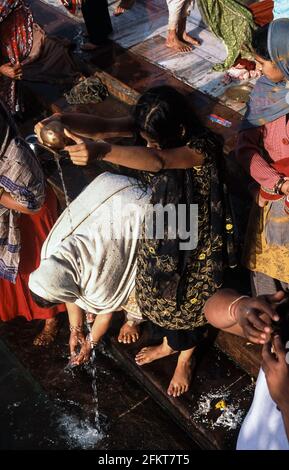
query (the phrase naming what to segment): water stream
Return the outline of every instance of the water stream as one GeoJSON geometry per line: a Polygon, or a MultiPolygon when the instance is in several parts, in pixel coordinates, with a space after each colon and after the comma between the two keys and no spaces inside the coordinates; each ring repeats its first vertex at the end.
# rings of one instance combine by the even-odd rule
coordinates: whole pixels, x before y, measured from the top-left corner
{"type": "MultiPolygon", "coordinates": [[[[90,361],[90,366],[92,378],[92,383],[93,401],[95,412],[94,420],[95,430],[101,435],[101,430],[99,410],[98,392],[97,385],[97,369],[95,361],[96,357],[96,351],[94,347],[91,352],[90,361]]],[[[73,233],[74,230],[72,217],[69,205],[70,205],[70,202],[67,189],[65,183],[62,169],[58,154],[54,151],[54,158],[56,163],[62,186],[64,194],[66,205],[71,231],[73,233]]],[[[92,325],[86,321],[86,326],[89,331],[89,334],[91,334],[92,325]]],[[[77,264],[81,272],[81,264],[79,259],[77,259],[77,264]]],[[[74,244],[76,241],[74,238],[74,244]]]]}

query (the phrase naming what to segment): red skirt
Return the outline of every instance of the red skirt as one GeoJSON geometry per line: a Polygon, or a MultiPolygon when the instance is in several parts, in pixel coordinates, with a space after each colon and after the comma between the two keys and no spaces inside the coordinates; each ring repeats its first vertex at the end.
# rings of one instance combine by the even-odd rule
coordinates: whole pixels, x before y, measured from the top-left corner
{"type": "Polygon", "coordinates": [[[51,187],[47,185],[46,199],[42,209],[37,214],[31,215],[21,214],[20,221],[21,243],[20,261],[18,274],[15,284],[0,278],[0,320],[5,321],[11,320],[18,316],[24,316],[27,320],[40,319],[48,319],[67,309],[63,304],[49,309],[45,308],[40,308],[32,299],[28,286],[29,275],[39,266],[40,262],[41,248],[56,220],[58,216],[57,211],[57,199],[51,187]]]}

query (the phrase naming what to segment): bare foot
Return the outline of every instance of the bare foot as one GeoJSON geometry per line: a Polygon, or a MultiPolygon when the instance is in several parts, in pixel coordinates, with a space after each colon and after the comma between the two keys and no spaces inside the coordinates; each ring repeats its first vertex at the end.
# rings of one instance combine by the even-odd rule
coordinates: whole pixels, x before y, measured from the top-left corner
{"type": "Polygon", "coordinates": [[[179,358],[174,374],[167,391],[168,395],[174,397],[178,397],[188,391],[190,384],[192,375],[192,371],[195,366],[195,358],[193,357],[188,360],[183,360],[179,358]]]}
{"type": "Polygon", "coordinates": [[[121,0],[119,4],[115,9],[113,14],[114,16],[118,16],[124,13],[128,10],[132,8],[132,7],[135,2],[135,0],[121,0]]]}
{"type": "Polygon", "coordinates": [[[169,30],[166,42],[166,45],[171,48],[179,52],[191,52],[192,48],[192,46],[186,42],[182,41],[184,40],[179,39],[175,31],[171,30],[169,30]]]}
{"type": "Polygon", "coordinates": [[[184,32],[183,35],[183,39],[185,42],[195,46],[199,46],[200,45],[200,41],[195,38],[191,37],[188,33],[184,32]]]}
{"type": "Polygon", "coordinates": [[[126,344],[135,343],[139,338],[139,328],[138,324],[132,321],[128,321],[126,322],[125,322],[120,330],[118,338],[118,342],[126,344]]]}
{"type": "Polygon", "coordinates": [[[55,339],[58,332],[58,321],[56,318],[46,319],[45,324],[43,330],[36,336],[33,342],[34,346],[38,346],[38,347],[50,345],[55,339]]]}
{"type": "Polygon", "coordinates": [[[164,342],[160,345],[142,348],[140,352],[136,354],[135,360],[138,365],[142,365],[150,363],[156,360],[176,353],[168,344],[166,338],[164,338],[164,342]]]}

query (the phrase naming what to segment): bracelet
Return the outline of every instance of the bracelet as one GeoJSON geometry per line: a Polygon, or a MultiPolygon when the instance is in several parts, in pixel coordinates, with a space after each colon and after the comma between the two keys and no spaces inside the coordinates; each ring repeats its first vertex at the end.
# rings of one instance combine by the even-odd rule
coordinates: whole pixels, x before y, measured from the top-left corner
{"type": "Polygon", "coordinates": [[[236,320],[235,316],[232,315],[232,307],[238,302],[242,299],[245,298],[249,298],[249,296],[247,295],[244,295],[240,296],[232,302],[231,303],[228,308],[228,316],[234,320],[235,322],[236,320]]]}
{"type": "Polygon", "coordinates": [[[87,342],[88,340],[89,342],[92,350],[98,343],[98,342],[93,340],[92,335],[93,334],[89,333],[86,338],[87,342]]]}
{"type": "Polygon", "coordinates": [[[83,333],[81,332],[83,332],[83,328],[82,324],[81,326],[76,326],[70,325],[69,328],[71,332],[83,333]]]}
{"type": "Polygon", "coordinates": [[[277,194],[276,192],[272,193],[273,192],[268,192],[268,190],[264,190],[263,186],[262,188],[261,186],[259,193],[261,197],[267,201],[272,201],[281,199],[285,196],[283,194],[283,196],[279,193],[277,194]]]}
{"type": "Polygon", "coordinates": [[[274,187],[274,190],[275,194],[282,194],[281,191],[282,185],[289,179],[283,176],[281,176],[279,180],[277,182],[274,187]]]}

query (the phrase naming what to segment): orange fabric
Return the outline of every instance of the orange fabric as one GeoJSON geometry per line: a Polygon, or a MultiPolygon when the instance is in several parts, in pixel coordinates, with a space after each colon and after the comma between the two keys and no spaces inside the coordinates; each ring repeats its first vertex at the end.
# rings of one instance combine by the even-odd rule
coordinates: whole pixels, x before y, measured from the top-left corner
{"type": "Polygon", "coordinates": [[[60,305],[50,309],[44,309],[37,306],[32,299],[28,286],[29,274],[39,266],[41,250],[42,246],[57,218],[57,199],[51,187],[47,186],[46,202],[38,214],[28,215],[22,214],[20,220],[21,246],[19,270],[15,285],[6,280],[0,279],[0,320],[7,321],[19,316],[24,316],[27,320],[52,318],[59,313],[65,311],[65,305],[60,305]]]}
{"type": "Polygon", "coordinates": [[[269,23],[273,20],[273,15],[274,1],[272,0],[265,0],[261,2],[257,2],[250,5],[248,7],[251,11],[253,15],[255,23],[259,26],[263,26],[269,23]]]}

